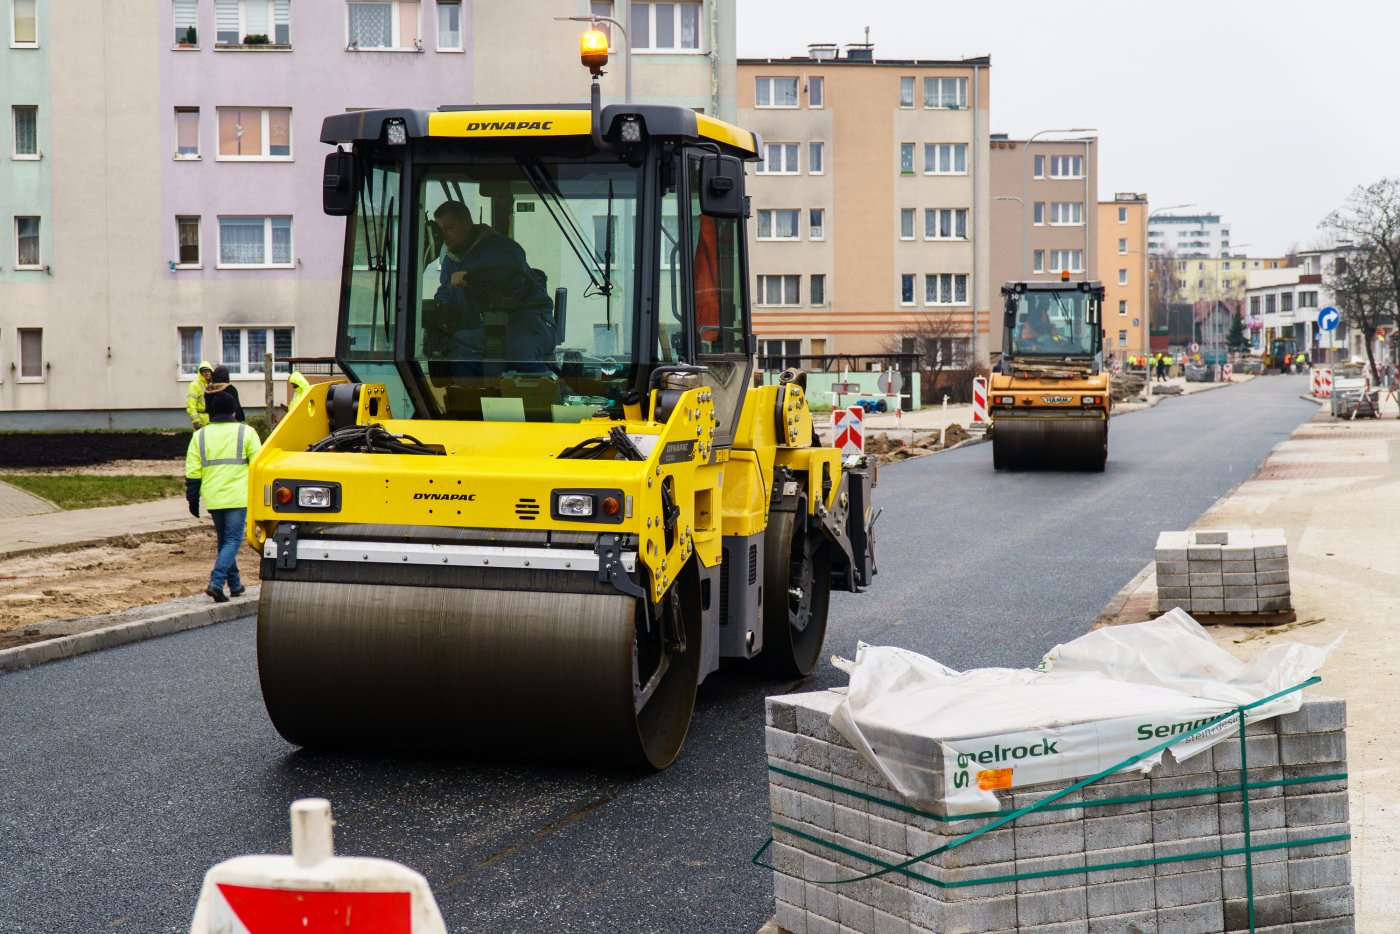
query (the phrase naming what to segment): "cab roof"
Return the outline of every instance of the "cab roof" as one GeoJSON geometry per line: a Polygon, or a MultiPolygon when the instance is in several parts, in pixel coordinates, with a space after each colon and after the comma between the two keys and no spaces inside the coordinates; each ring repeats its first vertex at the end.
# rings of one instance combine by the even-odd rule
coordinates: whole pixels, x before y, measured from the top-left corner
{"type": "MultiPolygon", "coordinates": [[[[587,104],[558,104],[550,105],[448,105],[435,110],[413,109],[380,109],[348,112],[324,118],[320,141],[328,144],[383,141],[385,122],[402,119],[408,138],[458,138],[499,139],[509,137],[589,137],[591,126],[591,111],[587,104]]],[[[750,131],[684,107],[669,105],[610,105],[602,108],[601,121],[605,137],[615,138],[615,124],[626,116],[638,119],[647,135],[718,144],[728,154],[753,159],[758,157],[761,140],[750,131]]]]}

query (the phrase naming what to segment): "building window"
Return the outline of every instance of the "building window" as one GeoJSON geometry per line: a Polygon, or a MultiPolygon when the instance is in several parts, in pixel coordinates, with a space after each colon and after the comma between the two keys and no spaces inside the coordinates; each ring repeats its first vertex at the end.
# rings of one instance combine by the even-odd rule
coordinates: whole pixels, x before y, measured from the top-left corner
{"type": "Polygon", "coordinates": [[[44,377],[43,362],[43,329],[20,328],[19,333],[19,379],[23,381],[42,381],[44,377]]]}
{"type": "Polygon", "coordinates": [[[915,78],[911,76],[905,76],[900,78],[899,105],[902,108],[912,108],[914,104],[915,78]]]}
{"type": "Polygon", "coordinates": [[[1314,308],[1318,307],[1318,291],[1300,291],[1298,298],[1298,304],[1299,308],[1314,308]]]}
{"type": "Polygon", "coordinates": [[[1231,264],[1229,261],[1225,261],[1221,264],[1224,271],[1229,271],[1231,268],[1231,264]]]}
{"type": "Polygon", "coordinates": [[[1118,333],[1118,338],[1119,346],[1127,347],[1127,335],[1128,333],[1126,329],[1120,329],[1118,333]]]}
{"type": "Polygon", "coordinates": [[[964,108],[967,103],[967,78],[937,78],[925,77],[923,83],[924,108],[964,108]]]}
{"type": "Polygon", "coordinates": [[[925,239],[967,239],[967,227],[968,209],[925,209],[925,239]]]}
{"type": "Polygon", "coordinates": [[[290,45],[290,0],[215,0],[216,46],[239,46],[290,45]]]}
{"type": "Polygon", "coordinates": [[[1289,312],[1293,311],[1293,295],[1290,291],[1280,294],[1280,312],[1289,312]]]}
{"type": "Polygon", "coordinates": [[[1045,158],[1043,155],[1037,155],[1033,157],[1033,177],[1038,178],[1044,178],[1045,158]]]}
{"type": "Polygon", "coordinates": [[[13,137],[13,157],[17,159],[37,159],[40,155],[37,137],[37,106],[15,105],[12,109],[13,137]]]}
{"type": "Polygon", "coordinates": [[[1033,205],[1033,224],[1038,226],[1045,224],[1045,208],[1046,206],[1044,202],[1035,202],[1033,205]]]}
{"type": "Polygon", "coordinates": [[[1083,250],[1051,250],[1050,255],[1050,272],[1057,272],[1067,271],[1080,273],[1083,269],[1083,250]]]}
{"type": "Polygon", "coordinates": [[[1119,238],[1118,243],[1118,250],[1119,254],[1125,255],[1128,253],[1127,238],[1119,238]]]}
{"type": "Polygon", "coordinates": [[[1119,312],[1120,316],[1126,316],[1128,312],[1127,305],[1128,305],[1127,300],[1119,300],[1119,312]]]}
{"type": "Polygon", "coordinates": [[[927,274],[925,278],[925,304],[965,304],[967,300],[967,274],[927,274]]]}
{"type": "Polygon", "coordinates": [[[757,305],[799,305],[800,275],[759,275],[758,280],[758,294],[757,305]]]}
{"type": "Polygon", "coordinates": [[[759,364],[760,369],[778,371],[791,368],[800,369],[801,339],[768,339],[762,341],[759,364]]]}
{"type": "Polygon", "coordinates": [[[1273,294],[1267,294],[1264,298],[1264,314],[1271,314],[1276,312],[1276,296],[1273,294]]]}
{"type": "Polygon", "coordinates": [[[1187,267],[1187,263],[1184,261],[1178,261],[1178,271],[1182,271],[1182,272],[1186,271],[1187,267]]]}
{"type": "Polygon", "coordinates": [[[1117,209],[1118,217],[1118,223],[1127,223],[1128,208],[1124,207],[1120,207],[1117,209]]]}
{"type": "Polygon", "coordinates": [[[912,274],[901,274],[901,287],[900,300],[902,305],[914,305],[915,276],[912,274]]]}
{"type": "MultiPolygon", "coordinates": [[[[608,37],[609,51],[613,52],[612,24],[596,19],[600,17],[616,18],[614,10],[614,0],[590,0],[590,11],[595,20],[591,27],[602,32],[608,37]]],[[[449,2],[457,2],[457,0],[449,0],[449,2]]]]}
{"type": "Polygon", "coordinates": [[[967,170],[966,161],[967,144],[961,143],[925,143],[924,150],[924,174],[965,174],[967,170]]]}
{"type": "Polygon", "coordinates": [[[808,78],[808,103],[810,108],[819,109],[824,107],[824,78],[820,76],[814,76],[808,78]]]}
{"type": "Polygon", "coordinates": [[[1256,295],[1257,296],[1251,296],[1249,302],[1250,314],[1257,317],[1260,313],[1260,297],[1256,295]]]}
{"type": "MultiPolygon", "coordinates": [[[[461,3],[456,0],[437,0],[437,50],[442,51],[462,51],[461,18],[461,3]]],[[[611,9],[611,3],[602,4],[592,3],[595,16],[600,5],[611,9]]],[[[599,26],[606,26],[609,24],[603,23],[599,26]]],[[[611,37],[609,32],[609,42],[611,45],[611,37]]],[[[609,12],[603,15],[612,15],[609,12]]]]}
{"type": "Polygon", "coordinates": [[[419,3],[394,0],[350,0],[347,4],[347,47],[352,50],[386,50],[393,49],[412,50],[420,47],[419,24],[419,3]]]}
{"type": "Polygon", "coordinates": [[[631,7],[631,25],[629,36],[633,49],[656,51],[703,51],[700,31],[702,2],[682,0],[679,2],[657,3],[632,2],[631,7]]]}
{"type": "Polygon", "coordinates": [[[1083,156],[1052,156],[1050,176],[1054,178],[1083,178],[1083,156]]]}
{"type": "Polygon", "coordinates": [[[900,173],[903,175],[914,175],[914,165],[915,143],[900,143],[900,173]]]}
{"type": "Polygon", "coordinates": [[[222,160],[290,160],[292,155],[290,124],[292,112],[290,108],[217,108],[219,137],[218,158],[222,160]]]}
{"type": "Polygon", "coordinates": [[[270,348],[274,357],[274,373],[289,373],[289,366],[287,361],[293,354],[293,329],[289,327],[255,327],[251,328],[220,328],[221,363],[228,368],[232,377],[262,375],[265,371],[265,355],[270,348]]]}
{"type": "Polygon", "coordinates": [[[810,209],[809,214],[809,239],[816,241],[824,240],[824,209],[810,209]]]}
{"type": "Polygon", "coordinates": [[[765,143],[764,148],[764,157],[757,165],[754,171],[758,174],[798,174],[799,143],[765,143]]]}
{"type": "Polygon", "coordinates": [[[1033,271],[1039,273],[1044,272],[1045,250],[1035,250],[1033,253],[1033,262],[1032,267],[1033,271]]]}
{"type": "Polygon", "coordinates": [[[219,265],[235,267],[293,266],[292,239],[292,218],[287,216],[220,216],[219,221],[219,265]]]}
{"type": "Polygon", "coordinates": [[[1053,202],[1051,206],[1051,226],[1083,226],[1083,204],[1079,202],[1053,202]]]}
{"type": "Polygon", "coordinates": [[[824,142],[811,142],[808,144],[809,154],[809,174],[824,174],[824,142]]]}
{"type": "Polygon", "coordinates": [[[1228,279],[1224,279],[1222,283],[1222,289],[1228,290],[1232,288],[1232,280],[1228,279]]]}
{"type": "Polygon", "coordinates": [[[800,211],[796,209],[760,209],[758,213],[758,240],[799,240],[799,223],[800,211]]]}
{"type": "Polygon", "coordinates": [[[196,159],[200,158],[199,137],[199,107],[177,107],[174,112],[175,118],[176,142],[175,159],[196,159]]]}
{"type": "Polygon", "coordinates": [[[39,269],[42,265],[40,246],[40,217],[15,217],[16,249],[16,267],[24,269],[39,269]]]}
{"type": "Polygon", "coordinates": [[[174,0],[173,15],[175,35],[174,42],[177,47],[192,48],[197,47],[198,43],[197,30],[198,6],[198,0],[174,0]]]}
{"type": "Polygon", "coordinates": [[[1179,279],[1175,281],[1178,289],[1185,289],[1187,286],[1187,281],[1183,279],[1179,279]]]}
{"type": "Polygon", "coordinates": [[[201,220],[199,216],[177,216],[177,238],[178,254],[177,265],[183,267],[197,267],[201,265],[200,242],[200,232],[201,220]]]}
{"type": "Polygon", "coordinates": [[[179,376],[192,377],[198,373],[198,367],[203,358],[202,337],[203,329],[199,327],[178,328],[180,360],[179,365],[179,376]]]}
{"type": "Polygon", "coordinates": [[[1128,271],[1125,267],[1118,270],[1118,285],[1128,285],[1128,271]]]}
{"type": "Polygon", "coordinates": [[[911,208],[902,208],[900,211],[900,240],[913,240],[915,236],[915,209],[911,208]]]}
{"type": "Polygon", "coordinates": [[[12,46],[26,47],[37,47],[38,43],[37,34],[37,21],[36,6],[37,0],[11,0],[12,20],[11,42],[12,46]]]}
{"type": "Polygon", "coordinates": [[[798,77],[757,77],[755,81],[755,106],[759,108],[796,108],[798,104],[798,77]]]}
{"type": "Polygon", "coordinates": [[[810,278],[810,303],[813,305],[824,305],[826,301],[825,296],[825,274],[813,274],[810,278]]]}

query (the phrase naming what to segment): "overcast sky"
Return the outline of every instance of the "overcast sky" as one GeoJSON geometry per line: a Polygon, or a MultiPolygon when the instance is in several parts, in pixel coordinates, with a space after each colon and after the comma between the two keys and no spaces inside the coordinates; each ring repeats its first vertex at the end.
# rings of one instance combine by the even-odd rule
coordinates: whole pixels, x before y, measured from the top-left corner
{"type": "Polygon", "coordinates": [[[1232,244],[1250,255],[1277,255],[1296,242],[1306,248],[1319,238],[1318,222],[1356,186],[1400,171],[1400,48],[1400,3],[1395,0],[1209,0],[975,0],[959,3],[913,0],[737,0],[740,57],[804,55],[808,42],[860,43],[867,25],[877,58],[957,59],[990,53],[992,62],[991,130],[1022,137],[1046,128],[1094,127],[1100,139],[1099,197],[1110,198],[1115,191],[1146,192],[1153,207],[1190,203],[1197,207],[1174,213],[1219,212],[1231,226],[1232,244]]]}

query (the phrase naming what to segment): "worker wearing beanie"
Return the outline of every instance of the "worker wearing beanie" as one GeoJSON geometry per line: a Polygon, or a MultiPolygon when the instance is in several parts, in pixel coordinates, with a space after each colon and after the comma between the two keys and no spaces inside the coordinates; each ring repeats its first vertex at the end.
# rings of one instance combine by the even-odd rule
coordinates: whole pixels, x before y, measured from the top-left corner
{"type": "Polygon", "coordinates": [[[237,552],[244,537],[248,499],[248,465],[262,446],[256,430],[235,420],[235,399],[229,394],[217,392],[205,397],[210,424],[195,432],[187,451],[186,468],[186,490],[191,514],[198,517],[201,495],[214,521],[217,545],[216,560],[205,592],[216,602],[229,602],[224,590],[226,583],[232,596],[240,596],[245,592],[236,563],[237,552]]]}
{"type": "Polygon", "coordinates": [[[213,372],[213,368],[209,362],[201,361],[195,378],[188,387],[185,407],[195,431],[209,423],[204,398],[204,394],[213,372]]]}

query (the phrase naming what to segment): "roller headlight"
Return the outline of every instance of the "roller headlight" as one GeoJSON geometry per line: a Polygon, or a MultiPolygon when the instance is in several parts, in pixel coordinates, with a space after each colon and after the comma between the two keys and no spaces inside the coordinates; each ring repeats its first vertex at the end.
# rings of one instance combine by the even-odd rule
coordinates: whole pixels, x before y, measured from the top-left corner
{"type": "Polygon", "coordinates": [[[302,486],[297,489],[297,502],[300,507],[311,509],[322,509],[331,508],[333,504],[333,492],[331,488],[326,486],[302,486]]]}
{"type": "Polygon", "coordinates": [[[557,514],[562,517],[575,518],[591,518],[594,514],[594,501],[592,496],[583,494],[562,494],[557,497],[556,504],[557,514]]]}

